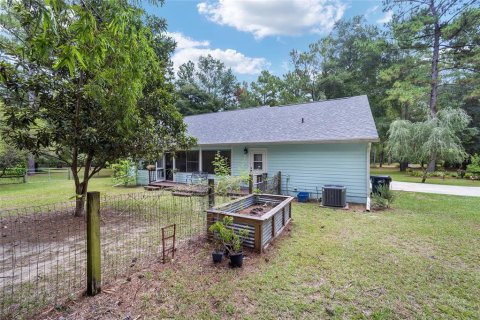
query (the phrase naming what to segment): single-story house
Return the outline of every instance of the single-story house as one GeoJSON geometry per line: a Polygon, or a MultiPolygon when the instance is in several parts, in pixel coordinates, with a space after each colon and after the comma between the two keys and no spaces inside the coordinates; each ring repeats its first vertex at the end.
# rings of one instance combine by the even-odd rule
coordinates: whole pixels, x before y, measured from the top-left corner
{"type": "Polygon", "coordinates": [[[157,163],[157,180],[169,180],[175,182],[187,182],[192,172],[206,172],[214,179],[214,169],[212,163],[217,150],[230,161],[232,175],[250,172],[259,177],[266,172],[269,177],[281,170],[282,193],[292,195],[302,191],[310,192],[312,198],[321,193],[322,186],[328,184],[344,185],[347,189],[347,202],[366,203],[370,193],[370,144],[379,140],[367,95],[346,98],[273,107],[266,106],[237,110],[188,116],[183,119],[188,127],[188,133],[198,139],[198,145],[194,149],[183,152],[177,152],[174,157],[168,152],[157,163]]]}

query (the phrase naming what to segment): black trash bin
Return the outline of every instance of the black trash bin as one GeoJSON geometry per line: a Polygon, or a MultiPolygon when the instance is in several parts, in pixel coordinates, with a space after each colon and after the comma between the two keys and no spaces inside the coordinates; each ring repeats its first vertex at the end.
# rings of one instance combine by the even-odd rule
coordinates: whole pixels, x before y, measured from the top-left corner
{"type": "Polygon", "coordinates": [[[387,185],[389,189],[390,187],[390,183],[392,180],[393,179],[389,176],[370,176],[370,178],[372,185],[372,191],[373,193],[377,193],[378,192],[378,188],[382,185],[387,185]]]}

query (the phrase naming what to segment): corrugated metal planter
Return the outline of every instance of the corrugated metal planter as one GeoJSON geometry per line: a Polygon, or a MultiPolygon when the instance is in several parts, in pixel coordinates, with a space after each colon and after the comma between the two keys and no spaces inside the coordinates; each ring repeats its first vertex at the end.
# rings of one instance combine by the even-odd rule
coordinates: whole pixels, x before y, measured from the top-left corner
{"type": "MultiPolygon", "coordinates": [[[[218,220],[222,220],[224,216],[230,216],[234,218],[233,228],[236,230],[245,229],[249,231],[249,236],[244,242],[244,246],[252,248],[258,252],[262,252],[268,245],[271,241],[281,233],[291,220],[291,203],[294,198],[287,196],[264,194],[255,194],[240,198],[228,203],[213,207],[207,211],[207,229],[218,220]],[[271,209],[260,216],[241,213],[239,212],[254,205],[265,205],[263,204],[273,205],[271,209]]],[[[209,232],[209,240],[214,236],[209,232]]]]}

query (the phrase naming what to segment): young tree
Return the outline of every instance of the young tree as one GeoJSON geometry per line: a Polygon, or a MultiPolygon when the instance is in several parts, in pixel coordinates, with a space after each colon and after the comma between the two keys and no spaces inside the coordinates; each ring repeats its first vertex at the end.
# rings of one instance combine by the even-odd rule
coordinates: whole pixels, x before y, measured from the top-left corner
{"type": "MultiPolygon", "coordinates": [[[[388,133],[388,149],[392,157],[400,161],[406,161],[419,163],[429,161],[433,156],[439,161],[447,161],[451,163],[461,163],[467,156],[460,140],[459,136],[468,126],[471,119],[463,110],[446,108],[441,110],[437,113],[437,117],[421,122],[412,122],[408,120],[397,120],[391,123],[388,133]]],[[[428,168],[425,168],[423,172],[422,183],[427,179],[428,168]]]]}
{"type": "Polygon", "coordinates": [[[174,108],[167,79],[169,63],[165,60],[171,52],[172,44],[163,34],[165,30],[165,21],[145,16],[143,11],[126,0],[112,1],[85,0],[79,1],[58,0],[45,2],[24,0],[6,4],[2,9],[8,18],[1,21],[4,32],[1,53],[4,58],[0,63],[0,91],[5,104],[4,117],[5,128],[3,135],[22,149],[38,154],[48,150],[70,166],[75,184],[75,193],[77,198],[76,215],[82,215],[89,181],[92,176],[103,168],[106,162],[112,162],[121,158],[137,158],[157,153],[171,145],[187,144],[191,142],[185,135],[185,128],[180,115],[174,108]]]}

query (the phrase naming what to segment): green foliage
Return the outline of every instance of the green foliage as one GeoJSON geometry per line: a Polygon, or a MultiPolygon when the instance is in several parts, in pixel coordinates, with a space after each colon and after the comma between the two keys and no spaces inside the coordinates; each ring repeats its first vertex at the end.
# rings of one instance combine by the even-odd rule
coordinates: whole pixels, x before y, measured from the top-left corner
{"type": "Polygon", "coordinates": [[[228,160],[227,158],[222,156],[218,150],[215,156],[213,162],[212,160],[212,164],[214,167],[214,172],[216,176],[223,177],[230,175],[231,169],[229,165],[228,164],[228,160]]]}
{"type": "Polygon", "coordinates": [[[212,163],[214,167],[214,172],[216,176],[216,193],[224,195],[239,193],[242,186],[248,184],[250,177],[248,172],[244,172],[239,175],[235,176],[231,176],[231,169],[228,163],[228,159],[224,157],[218,152],[217,152],[214,159],[212,163]]]}
{"type": "Polygon", "coordinates": [[[471,157],[471,165],[470,163],[467,167],[467,172],[478,177],[479,175],[480,177],[480,154],[475,154],[475,155],[471,157]]]}
{"type": "Polygon", "coordinates": [[[135,185],[136,183],[137,169],[135,163],[130,160],[126,159],[127,160],[120,160],[116,163],[112,164],[111,167],[113,171],[112,177],[115,185],[124,185],[122,186],[135,185]]]}
{"type": "Polygon", "coordinates": [[[376,193],[373,193],[372,198],[372,207],[377,210],[389,209],[394,201],[395,200],[395,196],[392,190],[386,185],[380,185],[378,188],[376,193]]]}
{"type": "Polygon", "coordinates": [[[124,158],[137,158],[151,156],[169,148],[187,148],[193,141],[185,135],[186,128],[180,115],[173,106],[172,85],[168,80],[170,62],[168,58],[173,49],[173,42],[165,36],[166,23],[161,19],[147,16],[135,2],[86,0],[80,5],[75,2],[60,0],[38,5],[36,1],[2,2],[1,10],[9,17],[2,22],[9,25],[3,29],[2,38],[9,40],[1,47],[2,55],[11,57],[0,62],[0,92],[5,105],[1,119],[5,135],[12,144],[36,154],[47,150],[71,167],[77,195],[85,196],[90,178],[107,163],[124,158]],[[79,167],[84,167],[86,173],[81,178],[77,173],[79,167]]]}
{"type": "Polygon", "coordinates": [[[226,67],[224,63],[209,55],[200,57],[197,64],[190,61],[180,66],[177,75],[176,88],[177,97],[175,105],[182,114],[187,115],[221,111],[236,108],[237,100],[236,96],[237,92],[238,82],[231,69],[226,67]]]}
{"type": "MultiPolygon", "coordinates": [[[[464,130],[466,130],[470,122],[470,117],[463,110],[457,109],[444,109],[438,112],[437,118],[430,119],[422,122],[411,122],[407,120],[397,120],[392,123],[388,132],[388,151],[394,158],[400,161],[407,161],[413,163],[427,163],[432,159],[439,161],[447,161],[451,163],[461,163],[467,156],[461,142],[459,137],[464,130]]],[[[427,177],[427,173],[425,169],[422,183],[427,177]]]]}
{"type": "Polygon", "coordinates": [[[243,229],[236,232],[233,228],[233,217],[229,216],[225,216],[222,221],[217,221],[210,226],[209,231],[215,233],[216,238],[220,239],[224,246],[230,250],[231,250],[230,254],[236,254],[242,252],[242,244],[244,240],[249,234],[248,230],[243,229]]]}
{"type": "Polygon", "coordinates": [[[21,176],[25,175],[26,171],[26,158],[27,156],[25,152],[21,151],[14,147],[0,140],[0,177],[5,176],[21,176]]]}

